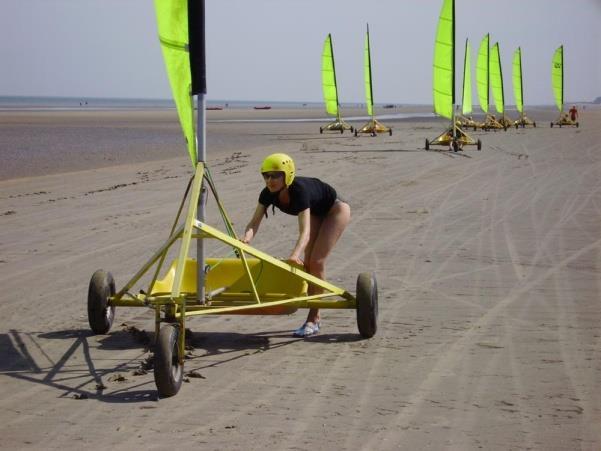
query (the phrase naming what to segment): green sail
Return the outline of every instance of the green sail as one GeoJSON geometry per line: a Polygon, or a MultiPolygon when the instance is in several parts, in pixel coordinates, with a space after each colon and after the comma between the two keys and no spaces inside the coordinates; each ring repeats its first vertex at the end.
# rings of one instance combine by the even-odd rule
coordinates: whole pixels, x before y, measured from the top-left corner
{"type": "Polygon", "coordinates": [[[369,27],[367,24],[367,31],[365,39],[364,54],[364,70],[365,90],[366,98],[367,112],[369,116],[373,116],[373,102],[372,79],[370,48],[369,31],[369,27]]]}
{"type": "Polygon", "coordinates": [[[191,93],[191,72],[188,48],[188,0],[155,0],[155,6],[158,28],[158,32],[165,64],[173,96],[184,135],[187,142],[188,151],[193,164],[197,164],[197,157],[194,120],[194,111],[191,93]]]}
{"type": "Polygon", "coordinates": [[[516,104],[516,108],[518,112],[523,113],[523,85],[522,74],[521,53],[521,49],[519,46],[514,53],[513,62],[512,80],[513,82],[514,95],[516,104]]]}
{"type": "Polygon", "coordinates": [[[561,113],[563,110],[564,99],[563,88],[563,83],[564,73],[563,68],[564,64],[563,49],[563,45],[555,50],[552,62],[552,73],[551,71],[552,84],[555,100],[558,109],[561,113]]]}
{"type": "Polygon", "coordinates": [[[453,115],[454,93],[454,0],[443,0],[436,33],[433,66],[433,89],[434,111],[445,118],[452,119],[453,115]]]}
{"type": "Polygon", "coordinates": [[[324,43],[322,55],[322,84],[324,101],[327,113],[332,115],[337,116],[339,111],[337,87],[333,49],[331,34],[328,35],[324,43]]]}
{"type": "Polygon", "coordinates": [[[472,98],[471,75],[471,65],[470,61],[471,47],[467,38],[466,40],[465,48],[464,65],[463,92],[462,111],[462,115],[469,115],[472,111],[472,98]]]}
{"type": "Polygon", "coordinates": [[[504,114],[504,94],[502,70],[500,57],[499,44],[495,43],[491,50],[490,57],[490,83],[496,109],[499,114],[504,114]]]}
{"type": "Polygon", "coordinates": [[[482,111],[488,114],[489,104],[489,34],[486,34],[482,40],[479,49],[476,69],[477,87],[479,101],[482,111]]]}

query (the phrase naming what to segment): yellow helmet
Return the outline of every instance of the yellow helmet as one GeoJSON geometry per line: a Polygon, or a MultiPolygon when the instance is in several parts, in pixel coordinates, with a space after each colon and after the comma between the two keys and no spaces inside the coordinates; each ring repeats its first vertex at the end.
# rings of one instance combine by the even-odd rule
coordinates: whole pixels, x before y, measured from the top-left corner
{"type": "Polygon", "coordinates": [[[268,156],[263,160],[261,167],[261,173],[273,171],[284,172],[285,176],[285,184],[287,187],[291,185],[295,176],[295,167],[294,162],[290,156],[282,153],[276,153],[268,156]]]}

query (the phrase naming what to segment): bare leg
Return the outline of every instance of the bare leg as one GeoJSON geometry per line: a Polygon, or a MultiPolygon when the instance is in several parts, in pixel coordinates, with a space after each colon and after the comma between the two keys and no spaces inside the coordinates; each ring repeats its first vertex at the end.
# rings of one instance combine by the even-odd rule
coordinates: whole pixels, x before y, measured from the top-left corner
{"type": "MultiPolygon", "coordinates": [[[[314,241],[310,241],[310,246],[306,246],[309,252],[305,254],[305,265],[309,273],[321,279],[325,279],[325,261],[350,221],[351,212],[349,205],[338,200],[332,207],[324,219],[322,219],[314,241]]],[[[310,309],[308,314],[307,321],[315,323],[320,320],[319,309],[310,309]]],[[[324,291],[320,288],[309,284],[309,294],[318,294],[324,291]]],[[[313,221],[312,226],[311,234],[313,234],[313,221]]]]}

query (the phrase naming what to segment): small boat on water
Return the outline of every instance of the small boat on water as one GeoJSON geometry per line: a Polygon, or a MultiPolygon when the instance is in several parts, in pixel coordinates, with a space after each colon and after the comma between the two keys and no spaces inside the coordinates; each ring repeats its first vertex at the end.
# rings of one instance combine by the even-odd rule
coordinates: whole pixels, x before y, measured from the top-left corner
{"type": "Polygon", "coordinates": [[[271,109],[271,106],[267,106],[269,105],[265,106],[254,106],[254,109],[257,110],[267,110],[271,109]]]}

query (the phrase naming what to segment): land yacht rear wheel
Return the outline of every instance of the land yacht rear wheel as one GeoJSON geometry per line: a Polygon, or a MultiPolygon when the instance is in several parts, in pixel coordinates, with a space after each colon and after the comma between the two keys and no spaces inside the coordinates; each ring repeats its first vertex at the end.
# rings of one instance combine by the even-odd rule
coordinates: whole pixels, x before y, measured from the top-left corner
{"type": "Polygon", "coordinates": [[[356,297],[357,303],[357,323],[360,335],[364,338],[370,338],[374,336],[377,330],[378,308],[378,298],[377,281],[374,273],[362,273],[358,276],[357,283],[356,297]]]}

